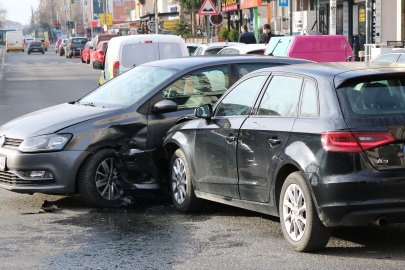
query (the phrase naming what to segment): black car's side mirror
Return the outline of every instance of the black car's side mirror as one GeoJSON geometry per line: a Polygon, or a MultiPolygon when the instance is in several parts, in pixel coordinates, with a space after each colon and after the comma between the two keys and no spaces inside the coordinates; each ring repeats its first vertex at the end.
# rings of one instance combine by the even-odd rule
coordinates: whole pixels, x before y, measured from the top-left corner
{"type": "Polygon", "coordinates": [[[163,100],[155,104],[153,108],[153,112],[158,113],[164,113],[173,112],[177,111],[177,104],[174,102],[170,100],[163,100]]]}
{"type": "Polygon", "coordinates": [[[206,104],[196,108],[194,113],[196,117],[201,118],[207,119],[211,119],[213,115],[213,111],[212,106],[211,104],[206,104]]]}
{"type": "Polygon", "coordinates": [[[103,67],[99,60],[97,60],[93,62],[93,68],[96,69],[103,69],[103,67]]]}

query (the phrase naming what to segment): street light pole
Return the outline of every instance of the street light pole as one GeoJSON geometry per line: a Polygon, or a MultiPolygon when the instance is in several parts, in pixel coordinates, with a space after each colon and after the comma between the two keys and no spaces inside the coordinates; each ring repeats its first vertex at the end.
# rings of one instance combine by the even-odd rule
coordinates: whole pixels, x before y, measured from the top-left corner
{"type": "Polygon", "coordinates": [[[290,32],[290,36],[294,35],[293,34],[292,30],[293,24],[292,19],[293,5],[292,0],[290,0],[289,3],[289,10],[290,10],[289,14],[290,12],[289,16],[290,32]]]}
{"type": "Polygon", "coordinates": [[[158,34],[158,9],[157,0],[153,0],[155,1],[155,24],[156,34],[158,34]]]}
{"type": "Polygon", "coordinates": [[[69,36],[68,27],[66,23],[67,14],[66,13],[66,0],[64,0],[65,18],[64,16],[65,20],[65,23],[64,21],[65,25],[65,33],[67,37],[68,40],[69,38],[69,36]]]}
{"type": "Polygon", "coordinates": [[[106,26],[106,34],[108,34],[108,28],[106,14],[106,0],[103,0],[104,12],[104,23],[106,26]]]}

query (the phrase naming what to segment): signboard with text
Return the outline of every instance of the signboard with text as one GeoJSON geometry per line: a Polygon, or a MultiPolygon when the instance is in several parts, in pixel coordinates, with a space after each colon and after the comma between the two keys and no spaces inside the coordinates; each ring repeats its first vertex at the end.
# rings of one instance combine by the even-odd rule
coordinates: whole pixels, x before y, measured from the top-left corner
{"type": "Polygon", "coordinates": [[[240,9],[244,9],[251,8],[259,6],[263,5],[262,4],[262,0],[241,0],[240,5],[240,9]]]}
{"type": "Polygon", "coordinates": [[[107,13],[105,14],[106,16],[106,22],[104,19],[104,13],[101,13],[100,16],[100,24],[102,25],[107,24],[107,26],[111,27],[113,24],[112,14],[111,13],[107,13]]]}

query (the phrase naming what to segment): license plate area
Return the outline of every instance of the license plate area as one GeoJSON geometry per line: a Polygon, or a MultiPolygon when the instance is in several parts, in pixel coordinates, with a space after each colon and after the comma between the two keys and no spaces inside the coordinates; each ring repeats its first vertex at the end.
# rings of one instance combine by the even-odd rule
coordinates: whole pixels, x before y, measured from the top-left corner
{"type": "Polygon", "coordinates": [[[0,171],[4,171],[6,167],[6,156],[0,156],[0,171]]]}
{"type": "Polygon", "coordinates": [[[33,49],[33,51],[38,51],[38,49],[33,49]]]}

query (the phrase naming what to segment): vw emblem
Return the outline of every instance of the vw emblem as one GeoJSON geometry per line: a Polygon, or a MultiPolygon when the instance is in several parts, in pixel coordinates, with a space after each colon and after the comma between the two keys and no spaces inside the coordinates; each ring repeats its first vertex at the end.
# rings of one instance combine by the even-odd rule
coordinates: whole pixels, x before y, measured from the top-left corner
{"type": "Polygon", "coordinates": [[[4,145],[5,141],[5,136],[0,136],[0,147],[2,147],[4,145]]]}

